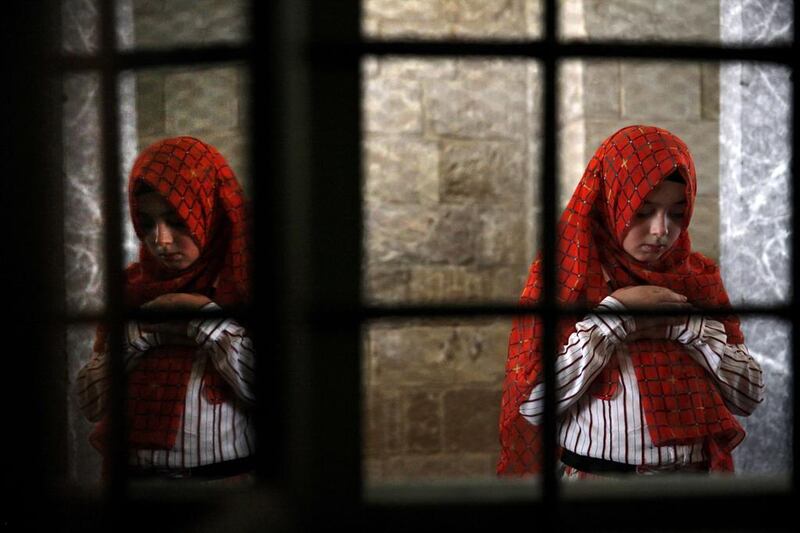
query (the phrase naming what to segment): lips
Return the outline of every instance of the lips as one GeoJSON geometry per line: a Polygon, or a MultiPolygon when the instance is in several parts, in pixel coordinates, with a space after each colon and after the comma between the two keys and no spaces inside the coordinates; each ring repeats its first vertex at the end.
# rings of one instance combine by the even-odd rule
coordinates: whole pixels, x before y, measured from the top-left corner
{"type": "Polygon", "coordinates": [[[182,253],[171,253],[169,254],[160,254],[159,256],[162,260],[166,261],[171,262],[178,260],[182,257],[182,253]]]}
{"type": "Polygon", "coordinates": [[[657,253],[663,251],[666,247],[662,245],[656,245],[644,244],[640,246],[645,252],[652,253],[657,253]]]}

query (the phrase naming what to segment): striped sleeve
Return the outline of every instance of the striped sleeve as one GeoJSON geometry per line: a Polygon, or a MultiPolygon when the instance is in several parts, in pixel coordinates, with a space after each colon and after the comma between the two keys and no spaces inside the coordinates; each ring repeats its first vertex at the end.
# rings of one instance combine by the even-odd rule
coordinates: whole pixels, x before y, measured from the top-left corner
{"type": "MultiPolygon", "coordinates": [[[[562,414],[578,401],[609,361],[618,346],[632,329],[633,319],[625,315],[605,314],[592,314],[576,324],[576,330],[570,337],[556,359],[556,392],[557,414],[562,414]]],[[[532,391],[527,401],[520,405],[520,414],[532,424],[537,425],[541,424],[544,411],[544,383],[539,383],[532,391]]],[[[624,311],[624,306],[614,298],[608,297],[598,305],[597,309],[607,311],[624,311]]]]}
{"type": "Polygon", "coordinates": [[[700,316],[690,316],[683,325],[670,327],[669,337],[685,345],[690,354],[716,381],[727,406],[734,414],[745,416],[751,414],[764,398],[764,386],[762,370],[744,344],[728,344],[723,323],[700,316]]]}
{"type": "MultiPolygon", "coordinates": [[[[99,420],[105,412],[110,384],[108,348],[104,347],[101,351],[93,352],[89,360],[81,369],[78,374],[75,386],[78,398],[79,407],[87,419],[94,422],[99,420]]],[[[146,333],[142,331],[138,322],[133,321],[126,323],[123,355],[126,371],[130,371],[135,365],[141,355],[156,345],[156,339],[153,333],[146,333]]]]}
{"type": "MultiPolygon", "coordinates": [[[[190,321],[188,333],[191,338],[195,339],[199,347],[208,354],[215,367],[243,401],[249,404],[254,404],[255,400],[254,388],[255,378],[254,370],[255,358],[251,339],[247,335],[245,329],[234,320],[225,318],[214,318],[210,319],[198,319],[190,321]]],[[[216,304],[212,302],[202,307],[202,310],[218,310],[222,309],[216,304]]]]}

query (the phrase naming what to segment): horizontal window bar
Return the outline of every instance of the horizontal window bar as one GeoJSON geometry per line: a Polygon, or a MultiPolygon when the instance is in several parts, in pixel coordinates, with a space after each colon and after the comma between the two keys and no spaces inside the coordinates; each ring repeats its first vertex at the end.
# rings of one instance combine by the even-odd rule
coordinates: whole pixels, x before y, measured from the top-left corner
{"type": "MultiPolygon", "coordinates": [[[[775,316],[780,318],[791,319],[797,314],[797,310],[790,305],[776,306],[743,306],[731,308],[710,308],[686,310],[679,309],[673,310],[661,308],[630,308],[621,313],[615,310],[605,310],[582,306],[558,307],[543,305],[519,306],[503,304],[497,305],[469,305],[449,304],[438,306],[430,305],[368,306],[358,309],[327,309],[319,305],[311,315],[314,320],[332,321],[337,323],[388,318],[425,318],[448,317],[502,316],[557,314],[561,316],[593,314],[602,315],[657,316],[675,316],[698,315],[708,316],[747,315],[775,316]]],[[[259,308],[255,307],[249,310],[244,308],[235,309],[200,311],[162,311],[130,310],[122,315],[113,315],[109,312],[83,313],[69,314],[63,317],[63,321],[69,324],[92,323],[117,320],[147,320],[151,321],[166,320],[220,319],[253,320],[260,316],[259,308]]]]}
{"type": "Polygon", "coordinates": [[[312,46],[310,51],[314,59],[327,61],[350,60],[355,56],[367,55],[456,56],[481,56],[543,58],[609,58],[620,57],[667,60],[696,60],[751,61],[792,64],[794,55],[794,46],[737,47],[710,45],[672,44],[668,45],[606,42],[553,44],[542,41],[512,42],[473,42],[403,41],[366,41],[359,44],[329,43],[318,43],[312,46]]]}
{"type": "Polygon", "coordinates": [[[103,56],[62,55],[53,58],[52,62],[60,69],[66,71],[73,71],[94,70],[106,68],[116,71],[153,67],[194,65],[247,60],[253,62],[255,61],[256,48],[249,46],[216,45],[212,46],[150,50],[121,51],[103,56]]]}
{"type": "MultiPolygon", "coordinates": [[[[495,305],[454,305],[432,306],[411,305],[394,307],[380,306],[371,306],[349,311],[340,309],[326,311],[324,308],[318,308],[314,315],[315,319],[330,322],[337,322],[357,320],[368,320],[386,318],[423,318],[446,317],[502,316],[559,314],[559,316],[593,314],[606,315],[604,314],[620,315],[620,311],[600,310],[588,307],[557,307],[541,305],[531,306],[495,305]]],[[[668,310],[662,308],[648,309],[629,309],[621,314],[633,316],[675,316],[698,315],[708,316],[747,315],[764,315],[790,319],[798,313],[792,306],[742,306],[737,308],[723,309],[668,310]]]]}

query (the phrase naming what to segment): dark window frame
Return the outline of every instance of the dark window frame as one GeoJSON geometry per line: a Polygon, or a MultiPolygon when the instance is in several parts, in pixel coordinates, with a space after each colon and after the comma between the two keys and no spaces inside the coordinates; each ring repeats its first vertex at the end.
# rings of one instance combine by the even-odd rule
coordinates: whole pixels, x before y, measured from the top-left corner
{"type": "MultiPolygon", "coordinates": [[[[241,46],[213,46],[174,50],[115,51],[113,2],[101,2],[101,53],[91,57],[62,57],[26,38],[31,49],[20,56],[36,62],[33,88],[49,87],[54,74],[94,69],[101,73],[106,232],[107,309],[103,316],[113,325],[110,338],[120,341],[126,314],[122,306],[120,275],[122,267],[117,104],[117,76],[126,69],[244,60],[251,66],[253,118],[251,158],[254,188],[257,283],[253,307],[242,312],[258,326],[260,406],[257,412],[260,486],[253,491],[263,502],[283,502],[283,511],[264,514],[266,520],[282,516],[299,529],[321,529],[334,520],[349,525],[401,530],[420,525],[479,528],[538,517],[537,525],[596,530],[596,523],[641,529],[643,524],[680,529],[711,527],[778,528],[796,493],[797,473],[793,472],[791,487],[762,487],[758,490],[719,490],[705,495],[673,496],[671,502],[683,512],[664,517],[661,493],[640,494],[633,500],[609,500],[596,493],[562,499],[553,469],[543,477],[540,497],[532,484],[487,484],[487,498],[454,500],[414,487],[371,500],[362,483],[361,460],[360,338],[362,325],[368,320],[398,316],[437,316],[514,315],[520,310],[511,306],[412,306],[396,308],[363,305],[360,293],[361,243],[361,202],[360,61],[366,55],[468,56],[534,59],[543,64],[543,176],[555,176],[557,87],[555,81],[558,61],[568,58],[636,58],[656,60],[765,61],[791,67],[796,46],[730,47],[685,44],[563,43],[556,39],[556,1],[545,0],[545,37],[523,42],[453,42],[369,41],[361,38],[359,1],[318,3],[283,0],[275,2],[252,2],[252,42],[241,46]],[[705,510],[744,505],[751,511],[747,516],[722,516],[705,510]],[[687,528],[684,516],[701,516],[687,528]],[[620,524],[618,515],[623,505],[628,519],[620,524]],[[664,518],[655,525],[649,517],[664,518]]],[[[181,511],[196,510],[213,500],[209,492],[164,499],[164,493],[132,490],[125,480],[122,425],[115,428],[116,462],[104,498],[82,497],[54,490],[64,472],[63,437],[37,445],[45,464],[35,468],[30,486],[42,491],[64,519],[89,525],[100,501],[106,526],[127,519],[146,524],[145,510],[174,512],[176,528],[192,526],[181,511]]],[[[49,384],[58,372],[47,365],[61,345],[56,339],[69,320],[57,298],[59,283],[50,271],[32,261],[26,264],[45,287],[55,287],[55,293],[39,293],[21,306],[55,333],[36,345],[38,356],[22,368],[49,384]]],[[[541,191],[544,257],[554,257],[555,201],[558,184],[545,178],[541,191]]],[[[35,21],[19,16],[44,43],[51,43],[52,9],[60,13],[60,2],[53,0],[33,9],[35,21]]],[[[741,313],[771,314],[791,319],[793,348],[800,313],[796,313],[798,286],[794,283],[791,303],[784,308],[737,309],[741,313]]],[[[545,347],[554,350],[554,326],[558,311],[550,291],[535,309],[546,321],[545,347]]],[[[41,163],[28,168],[34,178],[60,192],[60,167],[41,163]]],[[[34,229],[47,247],[58,241],[59,220],[43,216],[34,229]]],[[[21,100],[26,109],[59,110],[46,89],[21,100]]],[[[24,422],[33,435],[52,436],[58,415],[50,406],[42,423],[24,422]]],[[[548,396],[546,425],[549,436],[546,460],[553,464],[555,425],[552,396],[548,396]]],[[[114,412],[122,413],[123,370],[114,365],[114,412]]],[[[58,148],[61,144],[60,134],[33,127],[58,148]]],[[[17,142],[22,150],[34,148],[37,140],[28,134],[17,142]]],[[[40,384],[31,389],[51,401],[56,398],[40,384]]],[[[553,360],[546,359],[546,381],[554,381],[553,360]]],[[[545,280],[555,280],[552,264],[546,262],[545,280]]],[[[792,130],[796,123],[796,92],[792,94],[792,130]]],[[[797,213],[800,195],[792,192],[792,209],[797,213]]],[[[797,251],[800,237],[793,230],[792,249],[797,251]]],[[[797,413],[797,379],[793,379],[794,407],[797,413]]],[[[24,189],[11,189],[33,200],[36,196],[24,189]]],[[[261,511],[248,508],[246,516],[257,517],[261,511]]],[[[40,111],[44,125],[54,122],[40,111]]],[[[37,493],[21,492],[31,501],[37,493]]],[[[60,162],[57,148],[51,161],[60,162]]]]}

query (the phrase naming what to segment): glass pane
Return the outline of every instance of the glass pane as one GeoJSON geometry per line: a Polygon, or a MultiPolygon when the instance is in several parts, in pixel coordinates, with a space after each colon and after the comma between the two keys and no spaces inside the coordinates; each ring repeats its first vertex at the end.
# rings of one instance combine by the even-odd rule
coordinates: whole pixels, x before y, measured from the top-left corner
{"type": "Polygon", "coordinates": [[[372,303],[470,302],[516,302],[531,258],[536,234],[538,208],[534,206],[540,144],[540,76],[538,66],[533,62],[486,60],[368,58],[363,61],[364,109],[364,299],[372,303]]]}
{"type": "Polygon", "coordinates": [[[720,263],[733,304],[767,305],[789,303],[791,284],[790,259],[792,255],[791,244],[791,150],[792,82],[790,69],[773,65],[728,63],[720,67],[720,263]]]}
{"type": "Polygon", "coordinates": [[[97,0],[62,0],[61,4],[62,14],[62,50],[67,53],[76,54],[95,54],[99,48],[99,17],[97,0]]]}
{"type": "Polygon", "coordinates": [[[571,196],[589,161],[602,141],[620,128],[633,124],[658,126],[678,135],[689,147],[697,172],[698,188],[695,208],[690,227],[692,249],[714,260],[721,268],[728,293],[734,305],[773,305],[787,302],[790,283],[790,211],[789,194],[791,91],[790,71],[784,67],[737,63],[645,62],[626,60],[563,61],[560,68],[561,108],[559,115],[561,131],[560,185],[562,209],[571,196]]]}
{"type": "Polygon", "coordinates": [[[64,83],[64,97],[63,120],[65,195],[64,199],[65,265],[67,309],[72,312],[87,311],[97,311],[103,308],[105,289],[103,250],[104,228],[101,197],[102,189],[100,139],[100,77],[93,74],[66,76],[64,83]]]}
{"type": "MultiPolygon", "coordinates": [[[[91,359],[97,324],[69,326],[66,331],[67,377],[67,400],[68,432],[67,449],[69,481],[80,486],[95,487],[101,483],[101,472],[102,458],[96,449],[90,444],[89,437],[94,428],[94,424],[88,420],[81,410],[81,406],[84,404],[86,396],[81,394],[83,385],[78,384],[78,375],[81,369],[91,359]]],[[[91,408],[85,404],[83,408],[91,408]]]]}
{"type": "Polygon", "coordinates": [[[245,191],[249,191],[250,175],[248,157],[248,115],[249,105],[247,68],[239,64],[222,64],[214,66],[195,68],[170,68],[141,70],[131,74],[135,78],[136,124],[136,136],[139,150],[143,150],[152,143],[163,138],[185,135],[196,137],[216,147],[224,156],[245,191]]]}
{"type": "Polygon", "coordinates": [[[664,2],[654,2],[647,0],[563,0],[561,4],[560,23],[561,36],[564,40],[642,42],[679,42],[749,44],[769,44],[790,43],[793,39],[793,7],[791,0],[769,0],[764,2],[748,0],[712,0],[700,2],[689,0],[672,0],[664,2]]]}
{"type": "Polygon", "coordinates": [[[793,470],[792,442],[793,436],[793,422],[791,342],[791,324],[786,321],[768,318],[747,317],[742,320],[742,327],[747,345],[752,355],[760,365],[764,373],[765,395],[764,401],[754,414],[741,420],[748,436],[734,452],[734,457],[738,473],[745,475],[757,475],[764,474],[790,476],[793,470]]]}
{"type": "Polygon", "coordinates": [[[130,21],[133,29],[131,41],[121,41],[122,48],[165,48],[219,44],[242,44],[250,39],[248,18],[250,4],[249,0],[125,0],[120,7],[128,7],[124,10],[120,9],[119,22],[130,21]]]}
{"type": "MultiPolygon", "coordinates": [[[[98,74],[76,74],[65,77],[63,88],[64,94],[63,121],[65,190],[64,194],[65,284],[67,309],[69,313],[98,312],[105,308],[105,270],[104,241],[106,237],[103,208],[103,188],[100,121],[100,79],[98,74]]],[[[134,79],[129,75],[122,75],[118,84],[122,179],[119,192],[123,216],[127,221],[127,173],[131,166],[136,152],[136,103],[134,79]]],[[[137,249],[131,226],[123,224],[123,244],[124,259],[129,262],[134,259],[137,249]]]]}
{"type": "Polygon", "coordinates": [[[497,429],[509,319],[437,321],[383,320],[369,323],[363,328],[364,351],[364,469],[366,482],[373,485],[396,482],[467,479],[493,479],[499,451],[497,429]]]}
{"type": "Polygon", "coordinates": [[[376,39],[438,39],[461,40],[491,39],[498,40],[519,40],[540,37],[542,32],[541,10],[542,0],[413,0],[398,2],[391,0],[362,0],[362,32],[365,37],[376,39]]]}

